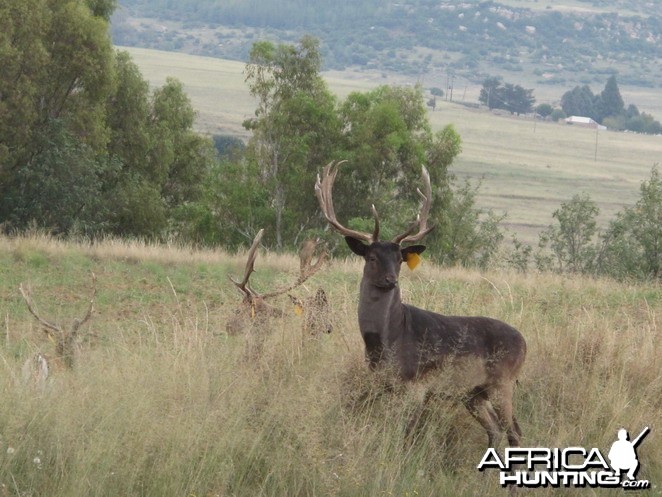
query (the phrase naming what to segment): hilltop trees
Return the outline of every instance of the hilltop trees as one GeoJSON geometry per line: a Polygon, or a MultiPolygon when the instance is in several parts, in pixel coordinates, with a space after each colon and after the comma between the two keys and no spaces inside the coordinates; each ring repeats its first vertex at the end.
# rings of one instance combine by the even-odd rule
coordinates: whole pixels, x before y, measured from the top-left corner
{"type": "Polygon", "coordinates": [[[518,115],[532,111],[535,100],[532,89],[525,89],[519,85],[515,85],[508,83],[503,84],[500,77],[489,77],[484,80],[479,97],[479,101],[491,109],[502,109],[518,115]]]}
{"type": "Polygon", "coordinates": [[[631,104],[626,108],[614,75],[607,80],[603,91],[596,96],[587,85],[577,86],[563,95],[561,99],[561,106],[566,115],[574,115],[590,117],[597,122],[603,124],[612,129],[619,130],[628,130],[645,133],[656,134],[662,132],[662,126],[651,115],[643,113],[639,114],[637,107],[631,104]]]}

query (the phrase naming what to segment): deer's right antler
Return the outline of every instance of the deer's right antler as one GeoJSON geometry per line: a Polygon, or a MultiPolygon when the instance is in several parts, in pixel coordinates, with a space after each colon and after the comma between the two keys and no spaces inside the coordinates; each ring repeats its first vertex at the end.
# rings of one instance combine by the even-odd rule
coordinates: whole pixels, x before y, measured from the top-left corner
{"type": "Polygon", "coordinates": [[[96,275],[92,271],[92,292],[87,310],[82,318],[74,318],[70,330],[66,333],[60,326],[41,317],[37,311],[31,296],[30,291],[25,289],[22,283],[19,286],[19,290],[27,305],[29,312],[45,327],[44,331],[50,335],[53,331],[61,337],[68,335],[75,338],[80,327],[86,323],[92,316],[94,309],[94,304],[97,292],[96,279],[96,275]]]}
{"type": "Polygon", "coordinates": [[[29,289],[26,291],[21,283],[19,286],[19,290],[21,294],[27,305],[29,311],[44,327],[47,334],[50,332],[55,332],[59,334],[64,334],[63,330],[57,325],[48,321],[40,316],[37,312],[31,297],[29,289]]]}
{"type": "Polygon", "coordinates": [[[257,257],[257,250],[265,229],[260,229],[260,230],[255,237],[249,250],[243,278],[242,282],[238,282],[229,275],[228,277],[246,297],[248,299],[250,299],[257,295],[248,285],[249,278],[254,270],[254,264],[257,257]]]}
{"type": "Polygon", "coordinates": [[[377,212],[374,205],[372,205],[372,212],[375,222],[375,228],[372,234],[356,231],[345,227],[338,222],[333,205],[332,192],[333,185],[338,171],[338,166],[347,161],[343,160],[338,162],[332,161],[324,167],[322,177],[318,174],[315,186],[315,192],[322,212],[329,223],[334,229],[344,236],[348,236],[370,243],[377,241],[379,233],[379,221],[377,212]]]}
{"type": "Polygon", "coordinates": [[[431,205],[431,200],[432,194],[430,176],[427,169],[424,165],[422,168],[422,176],[424,185],[425,193],[418,189],[417,192],[423,201],[420,211],[416,219],[405,232],[395,237],[392,241],[398,244],[420,241],[425,236],[434,229],[434,226],[428,227],[427,223],[431,205]],[[412,234],[418,228],[418,233],[412,234]]]}

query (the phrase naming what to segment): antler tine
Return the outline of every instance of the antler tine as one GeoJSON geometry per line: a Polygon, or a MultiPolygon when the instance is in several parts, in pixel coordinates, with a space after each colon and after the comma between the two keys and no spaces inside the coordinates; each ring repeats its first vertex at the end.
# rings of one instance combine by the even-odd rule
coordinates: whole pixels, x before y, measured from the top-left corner
{"type": "Polygon", "coordinates": [[[96,297],[97,291],[96,280],[96,276],[94,272],[92,272],[92,294],[90,298],[89,306],[85,314],[82,319],[78,320],[78,319],[74,320],[73,331],[75,334],[79,327],[86,323],[91,317],[93,313],[94,309],[94,304],[96,297]]]}
{"type": "Polygon", "coordinates": [[[342,235],[349,236],[370,243],[377,241],[378,231],[379,231],[377,213],[373,206],[373,214],[376,224],[374,234],[370,234],[349,229],[341,225],[337,220],[333,204],[332,194],[332,190],[335,179],[338,172],[338,166],[347,161],[343,160],[338,162],[332,161],[323,168],[323,178],[318,173],[315,188],[315,192],[323,214],[331,226],[342,235]]]}
{"type": "Polygon", "coordinates": [[[249,250],[242,283],[238,282],[228,275],[229,279],[247,296],[255,295],[255,292],[247,286],[251,273],[254,272],[254,264],[257,257],[257,250],[265,229],[261,229],[255,237],[249,250]]]}
{"type": "Polygon", "coordinates": [[[34,307],[33,302],[30,296],[29,290],[26,292],[23,287],[22,282],[19,286],[19,290],[25,301],[27,305],[29,312],[46,328],[52,331],[62,334],[63,332],[61,328],[55,324],[48,321],[44,319],[39,315],[34,307]]]}
{"type": "Polygon", "coordinates": [[[278,296],[286,293],[300,286],[316,273],[322,266],[328,255],[328,253],[325,249],[319,256],[315,264],[309,264],[305,267],[301,268],[299,276],[294,283],[284,288],[279,289],[269,293],[263,294],[262,298],[266,299],[278,296]]]}
{"type": "Polygon", "coordinates": [[[425,166],[422,166],[422,172],[425,194],[417,187],[417,192],[423,201],[420,211],[416,219],[405,232],[395,237],[392,241],[399,244],[419,241],[435,228],[432,226],[427,228],[427,223],[431,204],[432,192],[429,172],[425,166]],[[418,233],[412,235],[418,225],[418,233]]]}

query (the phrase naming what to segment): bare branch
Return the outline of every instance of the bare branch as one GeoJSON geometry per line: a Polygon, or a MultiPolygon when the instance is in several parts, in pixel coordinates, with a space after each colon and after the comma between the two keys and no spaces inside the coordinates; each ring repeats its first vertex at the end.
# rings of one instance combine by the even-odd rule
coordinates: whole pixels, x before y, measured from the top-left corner
{"type": "Polygon", "coordinates": [[[416,219],[405,232],[395,237],[392,242],[399,244],[419,241],[435,228],[434,226],[428,227],[427,223],[431,205],[432,192],[429,171],[423,165],[422,170],[422,176],[424,184],[425,194],[418,188],[417,192],[423,201],[420,211],[416,219]],[[418,228],[417,234],[411,234],[418,228]]]}

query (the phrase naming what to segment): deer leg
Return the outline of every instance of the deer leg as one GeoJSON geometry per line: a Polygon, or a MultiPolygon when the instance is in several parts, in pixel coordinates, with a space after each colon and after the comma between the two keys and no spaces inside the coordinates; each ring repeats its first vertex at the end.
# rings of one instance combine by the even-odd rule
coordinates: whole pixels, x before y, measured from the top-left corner
{"type": "Polygon", "coordinates": [[[410,416],[406,431],[406,438],[409,442],[413,442],[417,437],[422,427],[425,426],[429,412],[429,402],[432,397],[432,393],[426,391],[421,402],[419,402],[413,414],[410,416]]]}
{"type": "Polygon", "coordinates": [[[506,432],[509,444],[512,447],[520,446],[521,430],[513,414],[512,395],[513,397],[513,385],[509,383],[505,383],[498,386],[492,399],[493,406],[498,420],[498,423],[502,430],[506,432]]]}
{"type": "Polygon", "coordinates": [[[501,433],[499,426],[498,416],[488,397],[484,387],[476,387],[463,399],[463,403],[469,412],[481,425],[486,430],[488,437],[488,446],[493,448],[497,446],[501,433]]]}

